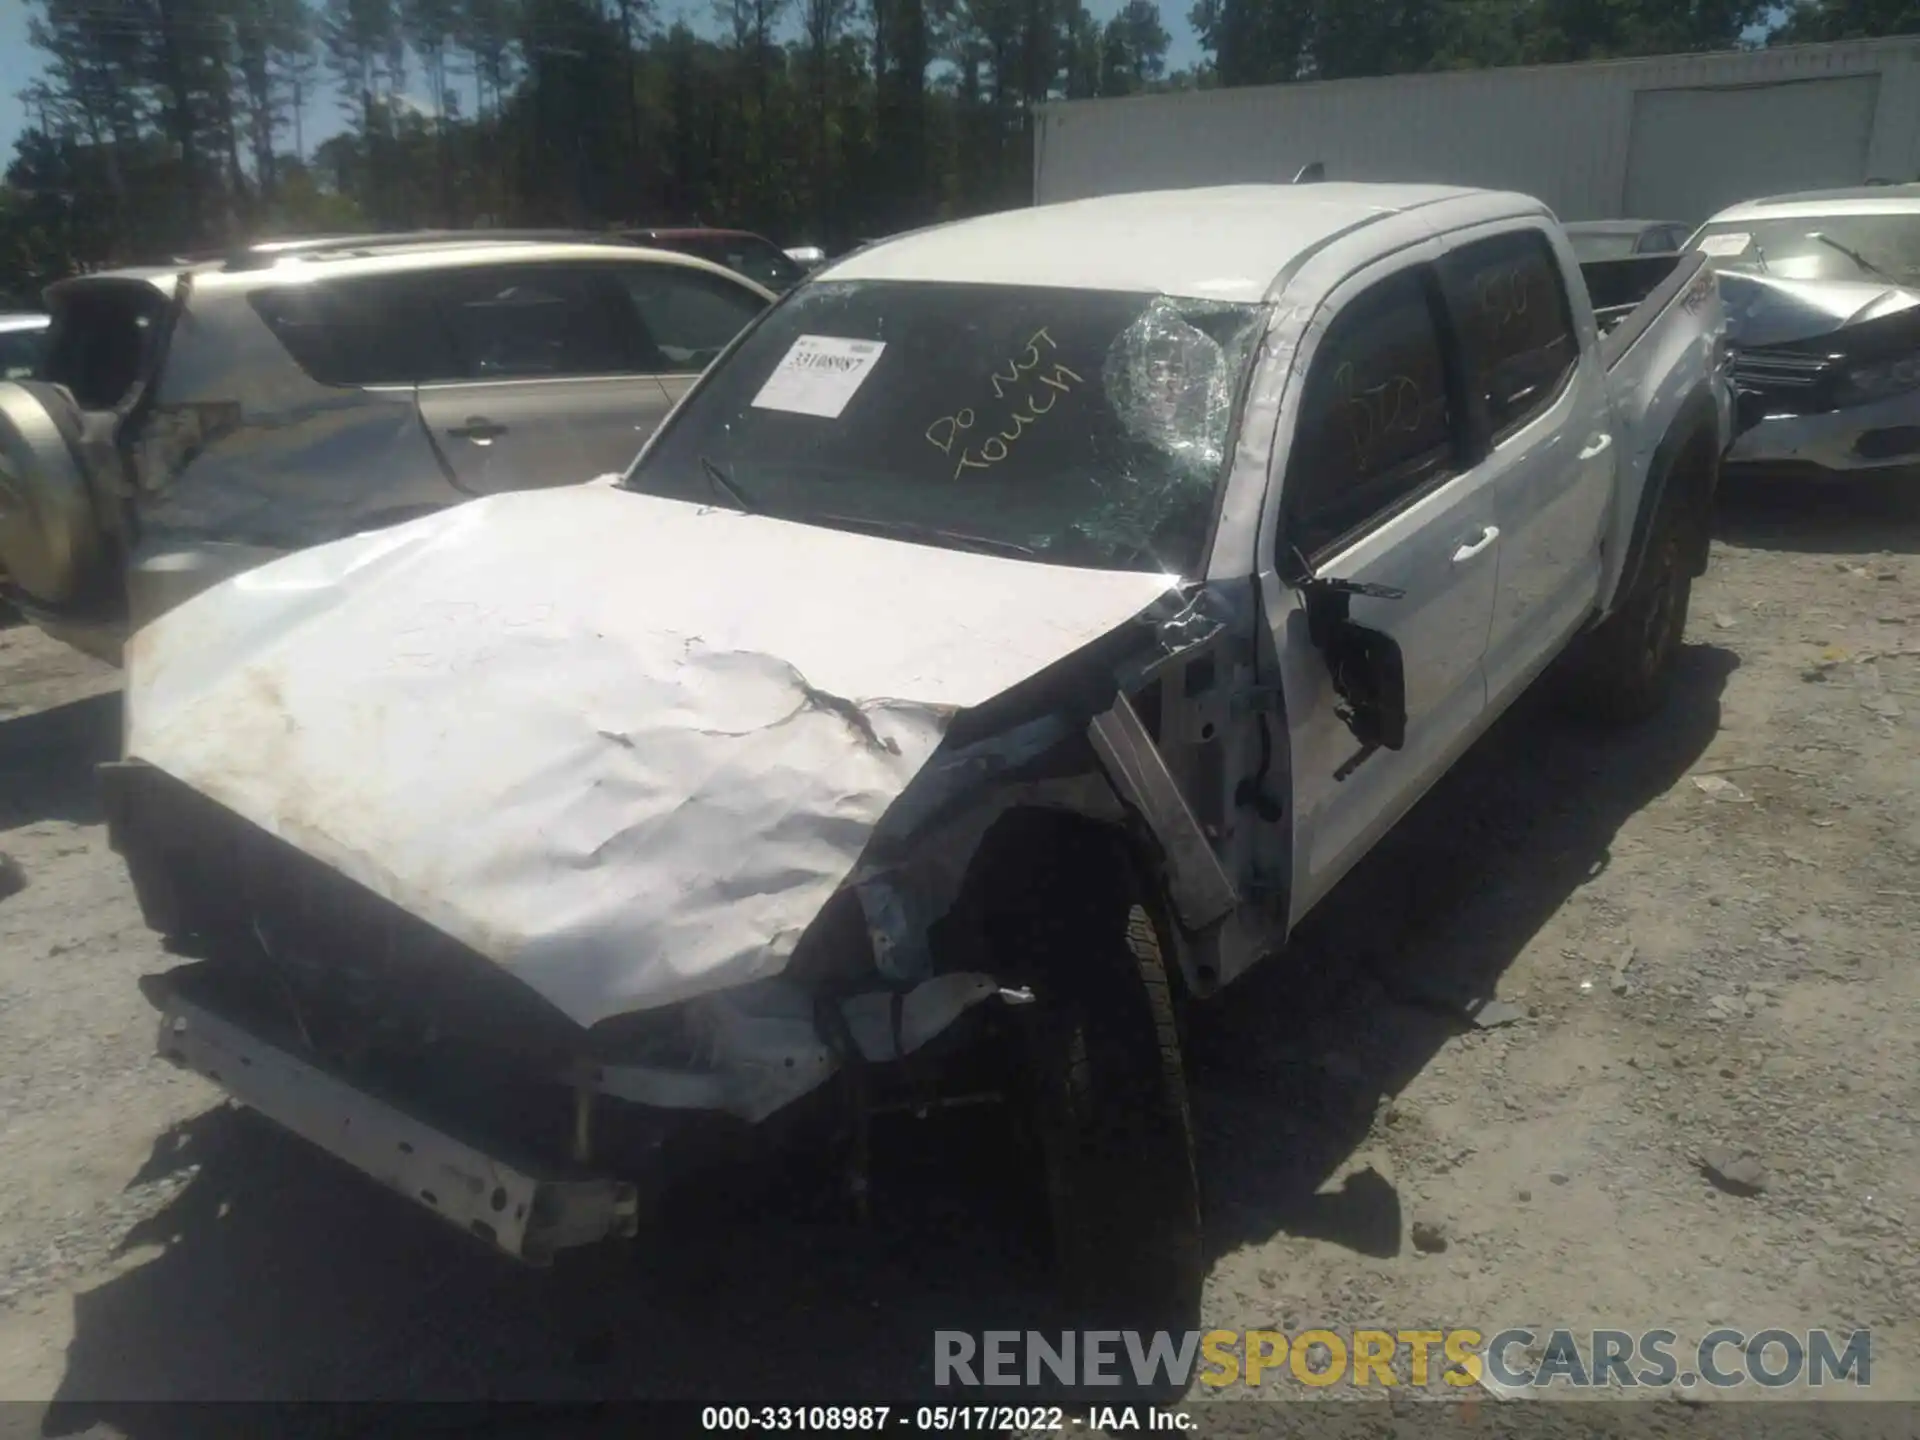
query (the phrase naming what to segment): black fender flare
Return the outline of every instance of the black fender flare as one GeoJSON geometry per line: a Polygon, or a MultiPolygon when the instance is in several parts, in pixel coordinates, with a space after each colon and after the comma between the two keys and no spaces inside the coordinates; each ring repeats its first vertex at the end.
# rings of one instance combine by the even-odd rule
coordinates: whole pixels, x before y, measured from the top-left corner
{"type": "Polygon", "coordinates": [[[1718,414],[1711,388],[1702,385],[1689,394],[1656,449],[1631,529],[1626,555],[1614,596],[1614,608],[1639,586],[1660,518],[1672,504],[1684,504],[1695,528],[1689,539],[1690,574],[1697,576],[1706,571],[1712,504],[1719,478],[1721,457],[1718,443],[1718,414]],[[1705,458],[1698,466],[1683,467],[1681,462],[1704,439],[1705,458]]]}

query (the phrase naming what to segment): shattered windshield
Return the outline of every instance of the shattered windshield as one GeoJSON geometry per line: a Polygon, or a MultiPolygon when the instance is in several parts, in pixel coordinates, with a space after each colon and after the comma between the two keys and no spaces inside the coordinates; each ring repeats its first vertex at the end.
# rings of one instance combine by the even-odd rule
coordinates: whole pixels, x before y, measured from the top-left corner
{"type": "Polygon", "coordinates": [[[1708,224],[1687,247],[1705,253],[1715,268],[1793,280],[1824,280],[1912,285],[1920,282],[1920,212],[1749,219],[1708,224]]]}
{"type": "Polygon", "coordinates": [[[1193,574],[1199,570],[1227,460],[1236,405],[1265,313],[1261,306],[1102,291],[906,282],[830,281],[810,284],[769,314],[677,413],[626,479],[632,489],[818,523],[1085,567],[1193,574]]]}

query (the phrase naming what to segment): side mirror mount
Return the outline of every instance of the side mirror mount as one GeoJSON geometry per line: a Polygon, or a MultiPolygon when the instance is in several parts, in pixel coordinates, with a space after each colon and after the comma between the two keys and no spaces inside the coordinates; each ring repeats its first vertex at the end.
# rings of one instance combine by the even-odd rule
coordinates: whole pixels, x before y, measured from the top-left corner
{"type": "Polygon", "coordinates": [[[1323,654],[1339,704],[1337,714],[1363,748],[1334,777],[1341,781],[1377,749],[1400,750],[1405,744],[1407,720],[1404,663],[1398,643],[1388,634],[1355,623],[1349,614],[1352,597],[1399,600],[1406,592],[1389,587],[1345,580],[1310,576],[1297,583],[1304,597],[1310,640],[1323,654]]]}

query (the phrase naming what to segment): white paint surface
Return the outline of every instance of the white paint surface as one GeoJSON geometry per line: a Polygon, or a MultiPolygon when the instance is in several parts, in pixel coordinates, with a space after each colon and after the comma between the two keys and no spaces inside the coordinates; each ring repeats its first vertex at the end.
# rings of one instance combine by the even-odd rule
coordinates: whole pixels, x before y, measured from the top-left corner
{"type": "Polygon", "coordinates": [[[778,973],[802,931],[851,872],[875,823],[938,747],[954,712],[990,699],[1129,620],[1168,588],[1161,575],[1077,570],[884,540],[592,486],[504,495],[291,556],[204,592],[140,633],[128,649],[128,750],[493,959],[581,1023],[678,1001],[778,973]]]}

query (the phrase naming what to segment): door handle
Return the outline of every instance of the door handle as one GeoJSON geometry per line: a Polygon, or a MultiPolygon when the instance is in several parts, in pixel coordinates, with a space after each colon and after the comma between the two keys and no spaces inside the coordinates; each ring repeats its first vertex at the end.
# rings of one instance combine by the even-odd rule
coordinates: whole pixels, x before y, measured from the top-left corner
{"type": "Polygon", "coordinates": [[[1498,538],[1500,533],[1497,527],[1489,525],[1483,528],[1476,538],[1462,544],[1453,554],[1451,563],[1460,564],[1470,561],[1491,547],[1498,538]]]}
{"type": "Polygon", "coordinates": [[[483,417],[474,416],[467,419],[464,425],[450,428],[447,432],[451,437],[470,440],[482,446],[507,433],[507,427],[483,417]]]}
{"type": "Polygon", "coordinates": [[[1592,459],[1600,455],[1612,444],[1613,438],[1611,434],[1603,433],[1591,438],[1588,444],[1579,453],[1579,458],[1584,461],[1592,459]]]}

